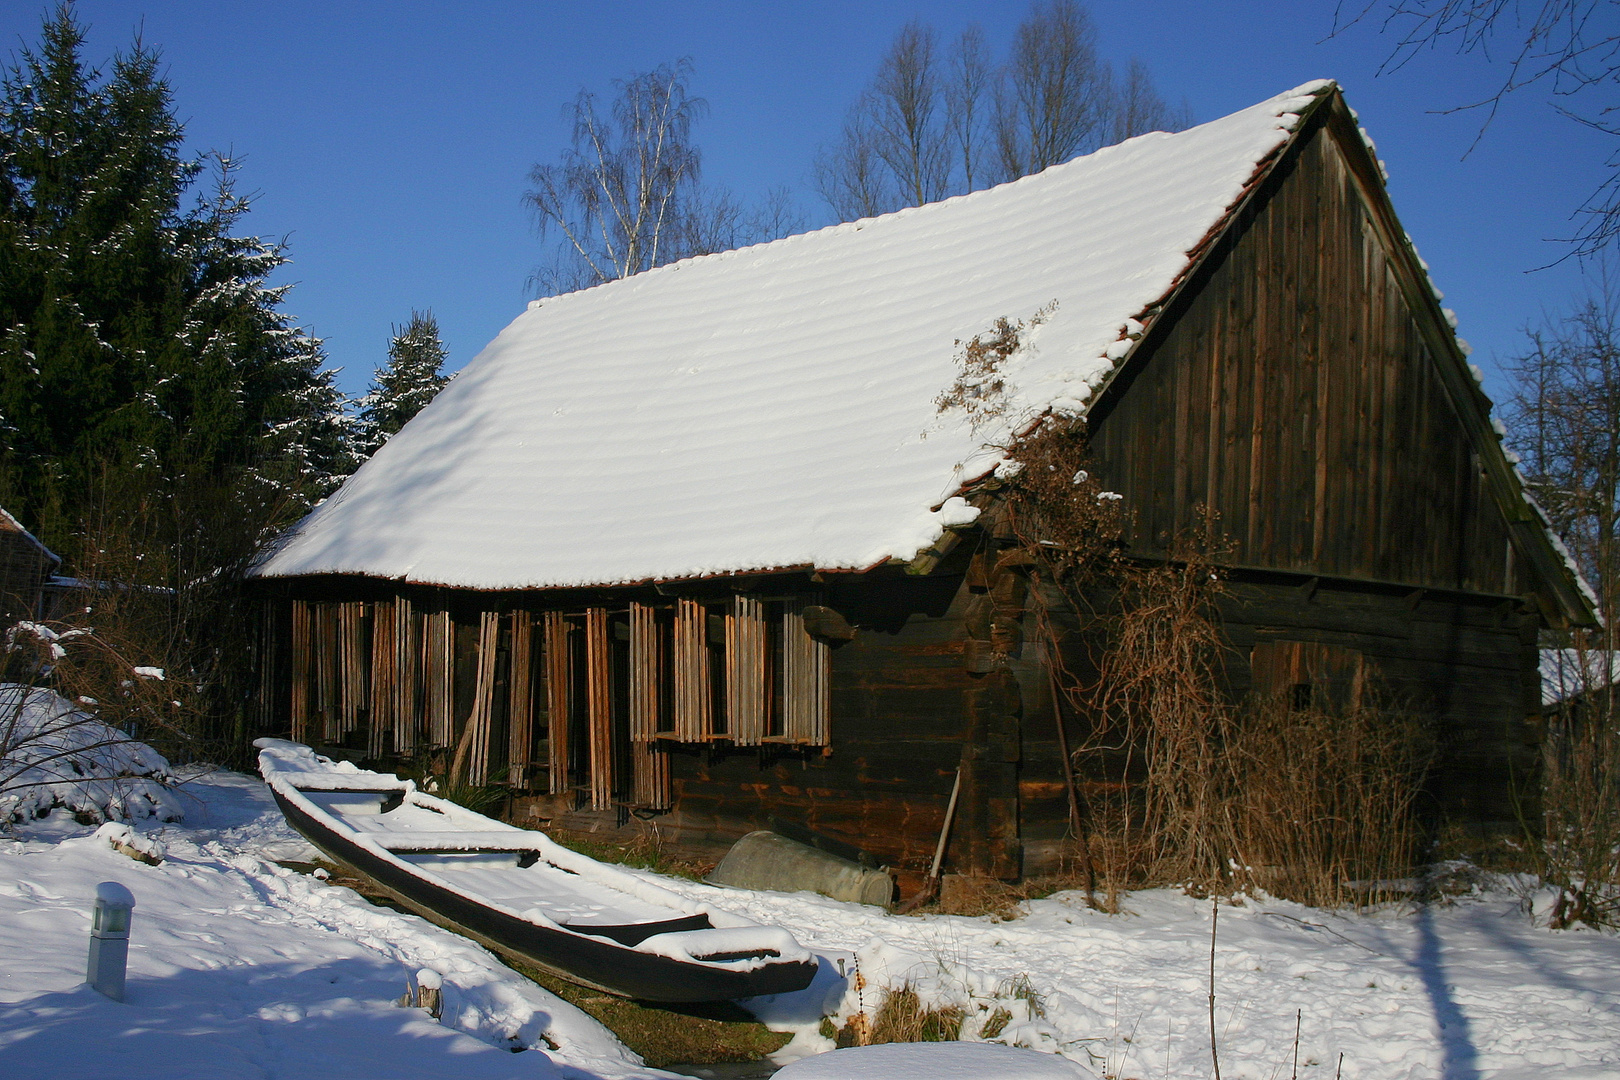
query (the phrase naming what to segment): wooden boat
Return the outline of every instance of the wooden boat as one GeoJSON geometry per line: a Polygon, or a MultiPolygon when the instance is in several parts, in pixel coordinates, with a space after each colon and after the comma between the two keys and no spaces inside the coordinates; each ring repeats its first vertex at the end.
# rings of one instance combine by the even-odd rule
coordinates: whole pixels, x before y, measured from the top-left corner
{"type": "Polygon", "coordinates": [[[331,859],[374,881],[409,907],[495,949],[512,954],[571,981],[621,996],[666,1003],[712,1002],[794,991],[810,985],[817,961],[784,929],[764,926],[680,896],[643,877],[598,862],[553,842],[542,833],[510,826],[418,790],[413,782],[328,760],[300,744],[274,739],[257,740],[260,770],[289,824],[331,859]]]}

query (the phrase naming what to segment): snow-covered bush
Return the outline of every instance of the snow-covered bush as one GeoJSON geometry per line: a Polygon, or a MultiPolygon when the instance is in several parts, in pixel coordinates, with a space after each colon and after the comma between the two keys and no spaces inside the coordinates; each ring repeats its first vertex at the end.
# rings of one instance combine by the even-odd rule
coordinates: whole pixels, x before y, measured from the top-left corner
{"type": "Polygon", "coordinates": [[[0,682],[0,824],[40,817],[59,806],[95,821],[153,819],[178,822],[183,815],[179,802],[166,785],[171,780],[169,762],[145,743],[136,741],[46,688],[0,682]]]}

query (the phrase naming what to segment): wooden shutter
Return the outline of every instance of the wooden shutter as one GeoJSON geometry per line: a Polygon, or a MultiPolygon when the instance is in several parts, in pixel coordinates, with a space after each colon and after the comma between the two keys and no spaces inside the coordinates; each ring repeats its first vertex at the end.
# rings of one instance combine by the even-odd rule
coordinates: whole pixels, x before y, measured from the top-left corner
{"type": "Polygon", "coordinates": [[[803,618],[804,600],[790,602],[783,617],[785,741],[816,746],[827,746],[830,740],[830,700],[828,677],[830,652],[826,643],[813,637],[806,631],[803,618]]]}
{"type": "Polygon", "coordinates": [[[704,606],[694,601],[682,599],[677,602],[674,629],[674,657],[675,739],[684,742],[704,742],[712,732],[710,679],[709,675],[707,637],[707,613],[704,606]]]}
{"type": "Polygon", "coordinates": [[[725,620],[725,686],[727,731],[736,746],[757,746],[763,741],[765,734],[766,669],[764,604],[756,598],[738,595],[732,598],[725,620]]]}
{"type": "Polygon", "coordinates": [[[532,758],[533,732],[532,720],[533,704],[532,675],[532,614],[525,609],[511,612],[509,684],[510,694],[508,714],[508,783],[515,787],[526,787],[532,758]]]}
{"type": "Polygon", "coordinates": [[[571,628],[563,614],[553,611],[544,613],[544,646],[547,682],[548,736],[549,759],[548,764],[550,794],[560,794],[569,790],[569,738],[571,673],[569,632],[571,628]]]}
{"type": "Polygon", "coordinates": [[[596,811],[612,807],[613,783],[613,758],[608,613],[605,608],[588,608],[586,614],[587,716],[591,808],[596,811]]]}
{"type": "Polygon", "coordinates": [[[310,694],[310,682],[312,654],[311,607],[306,601],[294,600],[291,605],[291,696],[290,703],[291,733],[294,741],[305,743],[309,742],[310,694]]]}
{"type": "Polygon", "coordinates": [[[395,637],[397,626],[393,601],[380,601],[372,606],[371,676],[369,697],[370,707],[368,734],[368,755],[374,759],[380,758],[388,751],[393,740],[393,714],[396,701],[394,687],[397,677],[395,667],[397,656],[395,637]]]}

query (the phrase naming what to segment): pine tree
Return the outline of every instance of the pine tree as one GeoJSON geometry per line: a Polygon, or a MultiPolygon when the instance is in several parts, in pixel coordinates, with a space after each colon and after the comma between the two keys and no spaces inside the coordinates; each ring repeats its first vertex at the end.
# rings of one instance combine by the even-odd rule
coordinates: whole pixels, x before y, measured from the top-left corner
{"type": "Polygon", "coordinates": [[[354,439],[357,453],[368,458],[429,403],[450,378],[440,372],[448,354],[441,341],[436,320],[432,313],[413,310],[405,327],[393,326],[387,363],[375,372],[369,392],[357,402],[360,408],[354,439]]]}

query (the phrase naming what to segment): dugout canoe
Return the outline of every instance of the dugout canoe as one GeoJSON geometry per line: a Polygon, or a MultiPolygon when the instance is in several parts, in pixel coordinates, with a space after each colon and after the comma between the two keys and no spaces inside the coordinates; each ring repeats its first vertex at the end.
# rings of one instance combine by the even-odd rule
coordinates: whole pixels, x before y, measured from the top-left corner
{"type": "Polygon", "coordinates": [[[563,978],[616,995],[666,1004],[713,1002],[795,991],[810,985],[817,960],[788,933],[685,898],[645,878],[583,856],[537,832],[508,825],[418,790],[413,782],[320,757],[306,746],[282,740],[258,739],[260,771],[290,825],[326,856],[376,883],[407,906],[493,948],[517,956],[563,978]]]}

